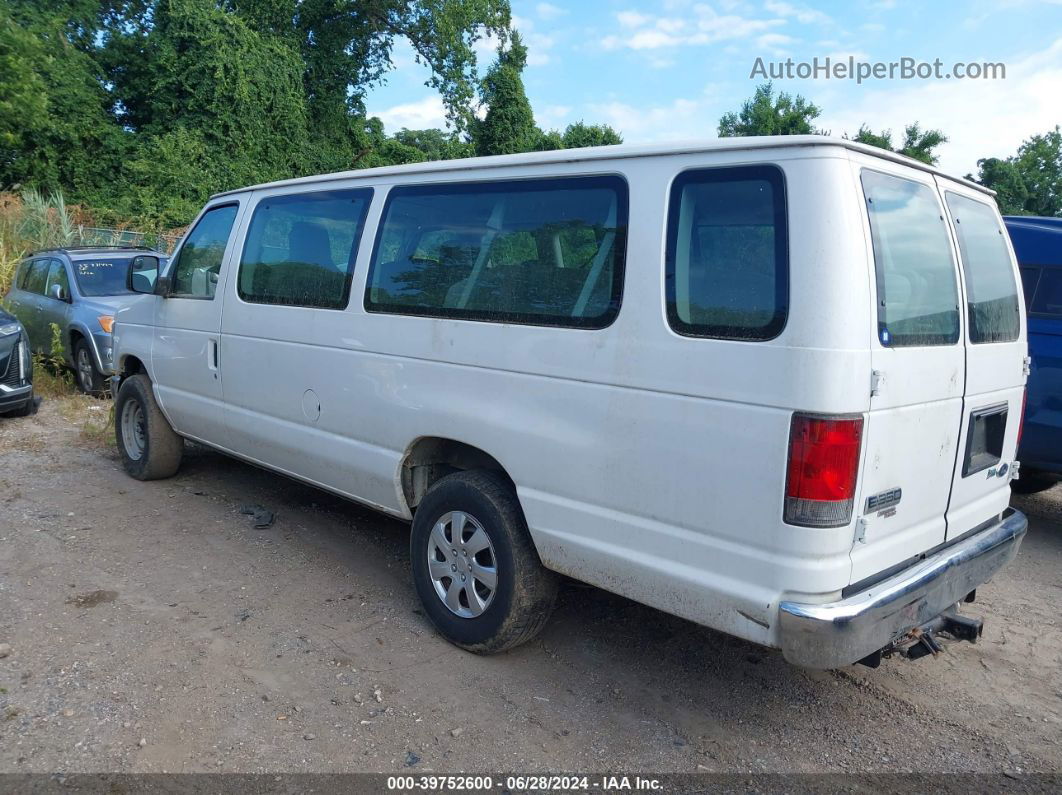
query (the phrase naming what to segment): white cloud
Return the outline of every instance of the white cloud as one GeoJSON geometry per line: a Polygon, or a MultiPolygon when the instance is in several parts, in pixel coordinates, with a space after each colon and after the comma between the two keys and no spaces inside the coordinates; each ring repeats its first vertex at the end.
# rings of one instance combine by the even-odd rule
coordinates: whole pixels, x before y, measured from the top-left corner
{"type": "Polygon", "coordinates": [[[555,37],[539,33],[531,33],[526,36],[525,42],[528,49],[527,64],[530,66],[541,66],[551,62],[552,58],[550,52],[553,48],[555,43],[555,37]]]}
{"type": "Polygon", "coordinates": [[[722,41],[748,38],[754,35],[765,33],[778,26],[785,24],[785,18],[753,19],[732,14],[719,14],[710,6],[699,4],[692,7],[692,16],[685,17],[673,16],[652,17],[638,12],[626,11],[617,14],[617,20],[626,31],[619,35],[614,34],[605,37],[600,44],[606,49],[627,48],[637,50],[649,50],[687,45],[704,45],[722,41]]]}
{"type": "Polygon", "coordinates": [[[496,55],[500,40],[495,34],[484,34],[473,44],[473,49],[479,62],[481,63],[489,61],[496,55]]]}
{"type": "Polygon", "coordinates": [[[682,98],[678,98],[666,106],[635,106],[617,101],[588,105],[588,115],[596,121],[608,124],[621,133],[627,143],[694,137],[706,137],[715,133],[714,124],[706,131],[698,118],[703,107],[701,101],[682,98]]]}
{"type": "Polygon", "coordinates": [[[757,37],[756,42],[757,48],[766,52],[775,57],[780,57],[785,55],[789,52],[784,48],[796,41],[793,37],[783,34],[777,33],[768,33],[757,37]]]}
{"type": "Polygon", "coordinates": [[[416,129],[423,129],[435,127],[442,128],[446,126],[446,113],[441,99],[438,94],[431,94],[415,102],[405,103],[382,109],[369,110],[367,115],[380,117],[389,133],[403,128],[416,129]]]}
{"type": "Polygon", "coordinates": [[[777,0],[767,0],[765,7],[767,11],[785,17],[791,17],[803,24],[827,24],[833,21],[828,15],[821,11],[803,6],[777,0]]]}
{"type": "Polygon", "coordinates": [[[650,55],[648,62],[649,66],[654,69],[665,69],[670,68],[676,65],[675,59],[666,56],[650,55]]]}
{"type": "Polygon", "coordinates": [[[651,17],[635,11],[624,11],[617,14],[617,18],[619,22],[623,27],[634,28],[641,27],[648,24],[652,21],[651,17]]]}
{"type": "Polygon", "coordinates": [[[1058,99],[1058,86],[1062,84],[1062,37],[1047,48],[1007,62],[1006,80],[950,80],[906,82],[874,85],[865,83],[852,100],[850,95],[844,103],[821,101],[826,111],[819,125],[832,131],[854,133],[863,122],[875,130],[891,129],[896,140],[906,124],[917,121],[925,128],[940,128],[951,140],[938,149],[941,167],[949,173],[961,176],[975,171],[978,158],[1012,155],[1024,139],[1051,129],[1061,122],[1058,99]]]}
{"type": "Polygon", "coordinates": [[[544,2],[536,5],[536,12],[539,17],[544,20],[551,20],[569,13],[569,10],[544,2]]]}
{"type": "Polygon", "coordinates": [[[546,105],[537,110],[535,114],[537,124],[544,129],[549,129],[564,126],[570,116],[573,109],[571,106],[561,105],[546,105]]]}

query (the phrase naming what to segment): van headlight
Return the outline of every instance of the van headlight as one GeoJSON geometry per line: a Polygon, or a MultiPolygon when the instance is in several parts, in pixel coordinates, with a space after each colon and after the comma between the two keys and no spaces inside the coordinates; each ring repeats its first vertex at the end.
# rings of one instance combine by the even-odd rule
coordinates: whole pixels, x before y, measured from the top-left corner
{"type": "Polygon", "coordinates": [[[20,332],[20,325],[17,323],[11,323],[0,326],[0,337],[10,336],[11,335],[20,332]]]}

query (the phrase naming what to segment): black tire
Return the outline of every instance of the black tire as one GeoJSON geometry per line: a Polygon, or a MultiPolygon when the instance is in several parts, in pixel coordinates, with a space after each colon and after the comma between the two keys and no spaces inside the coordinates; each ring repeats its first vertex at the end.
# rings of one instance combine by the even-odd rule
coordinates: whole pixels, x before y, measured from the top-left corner
{"type": "Polygon", "coordinates": [[[79,340],[74,348],[74,373],[77,386],[84,393],[94,397],[101,397],[105,391],[105,381],[103,376],[96,368],[92,350],[85,340],[79,340]]]}
{"type": "Polygon", "coordinates": [[[121,385],[115,403],[115,433],[117,446],[127,473],[138,480],[152,480],[170,477],[178,471],[183,453],[184,439],[177,435],[161,412],[155,400],[149,378],[143,374],[137,374],[126,379],[121,385]],[[130,433],[130,439],[126,440],[126,433],[130,433]]]}
{"type": "MultiPolygon", "coordinates": [[[[411,560],[414,583],[428,617],[443,636],[456,645],[475,653],[492,654],[506,650],[532,639],[545,625],[555,604],[558,588],[558,576],[543,567],[530,537],[522,510],[512,486],[497,474],[483,469],[453,473],[440,479],[433,485],[416,509],[411,533],[411,560]],[[429,546],[435,526],[452,511],[464,513],[485,532],[489,540],[496,573],[496,586],[483,612],[473,617],[462,617],[451,610],[438,592],[429,569],[429,546]]],[[[473,547],[473,532],[469,530],[468,547],[473,547]]],[[[445,568],[446,561],[435,560],[445,568]]],[[[452,544],[453,526],[449,526],[452,544]]]]}
{"type": "Polygon", "coordinates": [[[1022,474],[1018,480],[1011,481],[1011,488],[1014,493],[1025,495],[1038,493],[1049,489],[1057,483],[1058,479],[1053,477],[1031,473],[1026,474],[1022,474]]]}

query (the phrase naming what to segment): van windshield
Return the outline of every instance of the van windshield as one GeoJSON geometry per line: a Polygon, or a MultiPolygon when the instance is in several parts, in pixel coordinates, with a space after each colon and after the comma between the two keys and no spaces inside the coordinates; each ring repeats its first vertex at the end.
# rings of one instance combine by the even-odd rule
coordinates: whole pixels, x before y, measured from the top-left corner
{"type": "Polygon", "coordinates": [[[79,289],[84,296],[91,297],[128,294],[127,281],[127,274],[130,262],[129,258],[101,258],[74,261],[74,270],[79,289]]]}
{"type": "Polygon", "coordinates": [[[1020,313],[1015,279],[1004,231],[992,207],[984,203],[947,191],[946,198],[949,210],[954,221],[968,293],[969,332],[971,343],[1017,341],[1020,329],[1020,313]]]}
{"type": "Polygon", "coordinates": [[[959,307],[957,283],[947,230],[934,189],[921,183],[865,169],[861,177],[869,215],[877,283],[879,339],[884,346],[917,346],[955,344],[959,338],[959,307]]]}

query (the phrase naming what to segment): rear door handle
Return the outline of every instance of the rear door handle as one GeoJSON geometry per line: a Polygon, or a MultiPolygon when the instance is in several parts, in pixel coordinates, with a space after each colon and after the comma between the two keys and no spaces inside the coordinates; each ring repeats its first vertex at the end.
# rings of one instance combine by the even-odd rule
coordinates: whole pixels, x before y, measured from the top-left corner
{"type": "Polygon", "coordinates": [[[213,370],[217,370],[219,365],[219,352],[218,341],[212,339],[210,342],[208,367],[213,370]]]}

